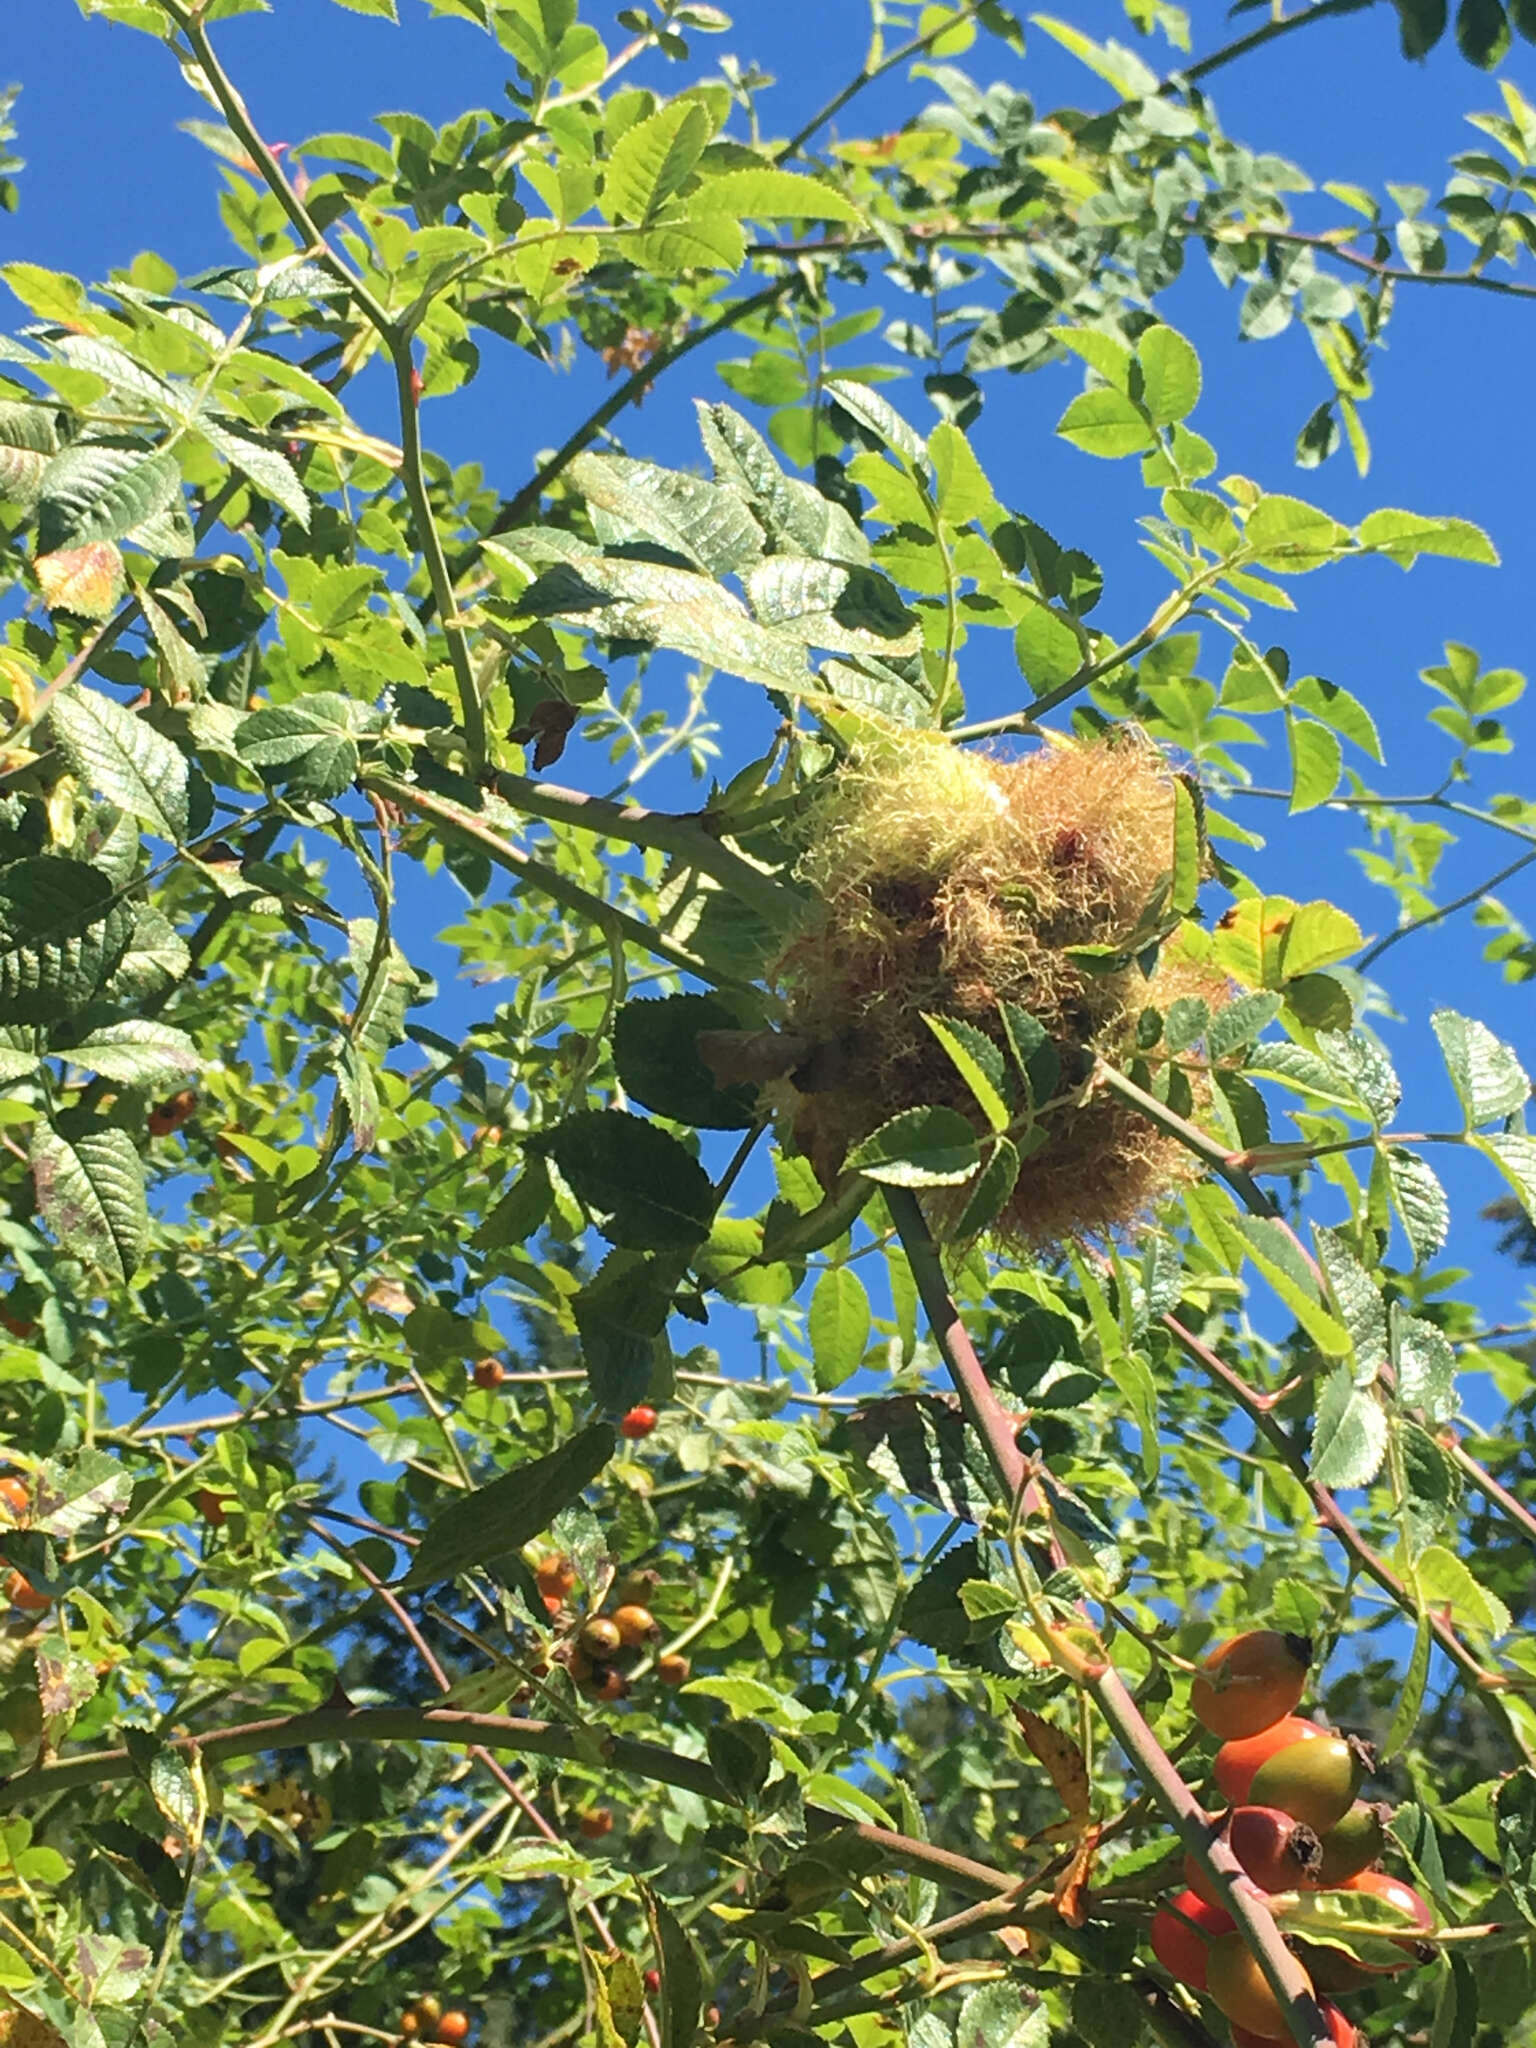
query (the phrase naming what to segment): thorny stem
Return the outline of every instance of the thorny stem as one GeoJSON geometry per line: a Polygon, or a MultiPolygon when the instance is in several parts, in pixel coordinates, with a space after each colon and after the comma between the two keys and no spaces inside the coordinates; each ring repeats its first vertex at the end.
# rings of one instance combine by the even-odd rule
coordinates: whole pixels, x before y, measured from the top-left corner
{"type": "MultiPolygon", "coordinates": [[[[1331,2048],[1332,2032],[1309,1989],[1307,1978],[1225,1840],[1213,1834],[1210,1819],[1155,1736],[1116,1670],[1096,1655],[1074,1659],[1074,1674],[1096,1705],[1145,1786],[1208,1877],[1286,2013],[1292,2035],[1301,2048],[1331,2048]]],[[[1028,1470],[1014,1438],[1014,1425],[989,1384],[943,1277],[938,1251],[916,1199],[909,1190],[887,1188],[886,1197],[937,1343],[973,1427],[977,1430],[996,1477],[1019,1505],[1028,1470]]]]}
{"type": "Polygon", "coordinates": [[[1003,1407],[985,1373],[945,1279],[939,1253],[915,1195],[907,1188],[885,1187],[884,1195],[931,1327],[968,1421],[979,1435],[1001,1488],[1013,1500],[1029,1483],[1030,1467],[1016,1440],[1017,1421],[1003,1407]]]}

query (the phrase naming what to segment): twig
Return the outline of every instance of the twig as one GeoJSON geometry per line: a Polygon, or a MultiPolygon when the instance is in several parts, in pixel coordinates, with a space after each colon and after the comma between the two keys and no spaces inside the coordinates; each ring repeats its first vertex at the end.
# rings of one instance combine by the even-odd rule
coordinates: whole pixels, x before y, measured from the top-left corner
{"type": "Polygon", "coordinates": [[[781,165],[799,154],[805,142],[869,85],[908,59],[923,54],[935,41],[972,18],[978,10],[982,0],[967,0],[927,31],[900,46],[874,65],[869,65],[828,101],[786,142],[774,152],[773,161],[781,165]]]}
{"type": "Polygon", "coordinates": [[[1478,886],[1400,926],[1371,945],[1356,962],[1356,970],[1362,973],[1387,951],[1404,939],[1435,925],[1488,895],[1493,889],[1536,861],[1536,848],[1514,860],[1478,886]]]}
{"type": "MultiPolygon", "coordinates": [[[[1521,299],[1536,299],[1536,286],[1493,277],[1479,270],[1445,271],[1418,270],[1385,262],[1351,249],[1327,232],[1317,233],[1261,227],[1249,231],[1245,238],[1255,237],[1269,241],[1323,250],[1340,261],[1385,282],[1470,288],[1521,299]]],[[[1208,238],[1219,241],[1237,239],[1217,233],[1208,238]]]]}
{"type": "Polygon", "coordinates": [[[246,153],[300,237],[304,253],[331,272],[355,300],[357,308],[389,354],[395,372],[402,439],[401,480],[411,512],[413,526],[437,606],[460,698],[466,742],[476,767],[485,759],[485,725],[464,635],[456,620],[451,580],[426,485],[409,327],[396,321],[328,241],[257,128],[251,114],[216,55],[199,11],[178,0],[164,0],[167,11],[186,37],[207,84],[246,153]]]}
{"type": "Polygon", "coordinates": [[[715,986],[748,990],[760,1001],[762,993],[758,986],[719,972],[701,957],[673,941],[649,923],[602,900],[549,865],[511,845],[479,818],[413,785],[376,775],[369,777],[370,788],[473,845],[520,880],[603,929],[623,936],[649,953],[715,986]]]}
{"type": "MultiPolygon", "coordinates": [[[[1213,1834],[1209,1818],[1157,1739],[1113,1666],[1097,1655],[1074,1654],[1072,1673],[1097,1706],[1143,1783],[1215,1887],[1222,1908],[1229,1914],[1286,2014],[1292,2035],[1301,2048],[1330,2048],[1333,2036],[1298,1962],[1285,1945],[1278,1926],[1223,1837],[1213,1834]]],[[[996,1477],[1018,1503],[1028,1474],[1014,1437],[1014,1425],[992,1391],[943,1279],[937,1250],[915,1197],[905,1189],[886,1189],[886,1197],[937,1342],[971,1424],[977,1430],[996,1477]]]]}
{"type": "Polygon", "coordinates": [[[1536,1543],[1536,1517],[1480,1463],[1466,1451],[1462,1442],[1453,1432],[1447,1431],[1437,1439],[1441,1447],[1462,1472],[1472,1486],[1500,1509],[1507,1519],[1532,1543],[1536,1543]]]}
{"type": "Polygon", "coordinates": [[[1162,90],[1177,90],[1181,85],[1197,81],[1265,44],[1324,18],[1358,12],[1374,4],[1374,0],[1318,0],[1318,4],[1303,8],[1297,13],[1273,18],[1260,27],[1215,51],[1211,55],[1177,71],[1166,82],[1162,90]]]}
{"type": "Polygon", "coordinates": [[[1172,1136],[1230,1185],[1251,1214],[1271,1221],[1276,1219],[1276,1204],[1227,1149],[1138,1086],[1111,1064],[1100,1059],[1095,1066],[1095,1078],[1102,1086],[1136,1108],[1151,1122],[1172,1136]]]}
{"type": "Polygon", "coordinates": [[[624,803],[506,772],[495,774],[491,784],[496,794],[511,807],[549,822],[566,823],[596,834],[663,851],[711,876],[744,901],[752,902],[775,919],[783,918],[786,902],[784,883],[723,843],[707,812],[666,813],[632,803],[624,803]]]}

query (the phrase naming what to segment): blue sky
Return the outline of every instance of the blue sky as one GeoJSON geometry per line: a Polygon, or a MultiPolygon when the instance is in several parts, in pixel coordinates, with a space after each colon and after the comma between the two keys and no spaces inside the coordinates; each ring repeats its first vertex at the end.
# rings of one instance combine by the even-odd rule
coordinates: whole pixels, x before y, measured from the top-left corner
{"type": "MultiPolygon", "coordinates": [[[[1312,474],[1293,468],[1294,433],[1327,384],[1302,332],[1258,345],[1237,339],[1236,307],[1197,258],[1159,310],[1195,340],[1206,362],[1206,395],[1193,423],[1219,448],[1222,468],[1310,498],[1351,523],[1379,504],[1466,516],[1490,529],[1505,559],[1499,573],[1428,560],[1408,576],[1382,563],[1362,563],[1297,582],[1298,615],[1275,622],[1297,672],[1316,671],[1349,687],[1372,708],[1389,746],[1382,787],[1408,792],[1437,781],[1445,750],[1424,719],[1432,700],[1417,676],[1453,638],[1476,646],[1486,665],[1531,666],[1530,595],[1536,576],[1529,479],[1536,470],[1536,412],[1528,401],[1536,306],[1450,289],[1404,289],[1366,414],[1376,459],[1363,482],[1341,456],[1312,474]]],[[[9,8],[0,79],[20,81],[21,212],[0,218],[0,260],[28,259],[91,278],[151,247],[188,274],[226,259],[216,162],[176,124],[208,114],[155,43],[56,4],[9,8]]],[[[1316,178],[1443,185],[1447,155],[1477,140],[1463,114],[1498,107],[1497,83],[1467,67],[1448,41],[1422,66],[1401,61],[1393,11],[1381,4],[1288,37],[1213,78],[1211,91],[1229,134],[1295,159],[1316,178]]],[[[462,22],[433,21],[417,0],[402,0],[403,26],[354,16],[322,0],[279,0],[273,12],[232,21],[216,38],[264,133],[292,141],[325,129],[366,129],[377,112],[407,107],[439,122],[474,104],[498,105],[504,61],[492,43],[462,22]]],[[[1025,378],[991,377],[976,444],[1004,499],[1105,564],[1108,591],[1099,617],[1118,631],[1138,625],[1167,586],[1137,545],[1134,520],[1153,508],[1132,464],[1097,463],[1053,439],[1052,426],[1080,379],[1066,364],[1025,378]]],[[[1481,938],[1464,918],[1393,951],[1388,982],[1405,1021],[1383,1026],[1406,1082],[1405,1120],[1421,1129],[1453,1121],[1450,1093],[1423,1019],[1437,1002],[1471,1009],[1535,1059],[1528,987],[1505,987],[1480,960],[1481,938]]],[[[602,373],[588,358],[560,376],[515,353],[488,350],[481,380],[425,412],[428,441],[456,460],[475,458],[508,494],[594,402],[602,373]]],[[[868,15],[852,0],[746,0],[729,35],[695,40],[693,65],[645,74],[664,91],[733,52],[779,80],[763,104],[768,130],[789,133],[863,61],[868,15]]],[[[1244,820],[1274,837],[1254,868],[1273,888],[1343,901],[1370,931],[1392,921],[1391,900],[1365,887],[1345,850],[1353,835],[1328,813],[1287,827],[1282,806],[1246,805],[1244,820]]],[[[691,398],[727,396],[701,351],[619,426],[631,451],[684,466],[698,459],[691,398]]],[[[1476,1270],[1489,1320],[1518,1312],[1522,1289],[1475,1210],[1500,1191],[1489,1170],[1439,1155],[1459,1218],[1451,1252],[1476,1270]]],[[[999,76],[1032,92],[1038,105],[1104,105],[1108,90],[1034,30],[1024,60],[985,40],[958,62],[984,83],[999,76]]],[[[712,699],[732,767],[767,727],[757,692],[723,679],[712,699]]],[[[895,126],[932,93],[895,73],[848,111],[847,134],[895,126]]],[[[1015,705],[1020,689],[1001,651],[975,641],[969,715],[983,718],[1015,705]]],[[[1457,894],[1516,851],[1502,840],[1462,848],[1448,861],[1442,894],[1457,894]]],[[[1208,51],[1257,18],[1194,6],[1194,52],[1208,51]]],[[[1135,40],[1108,0],[1074,0],[1071,17],[1092,33],[1135,40]]],[[[607,783],[603,755],[574,747],[559,773],[596,789],[607,783]]],[[[1504,72],[1536,101],[1536,47],[1517,42],[1504,72]]],[[[389,427],[382,378],[351,394],[365,420],[389,427]]],[[[886,392],[925,428],[932,417],[915,381],[886,392]]],[[[1536,924],[1530,874],[1506,892],[1515,913],[1536,924]]],[[[687,799],[686,782],[656,777],[649,800],[687,799]]],[[[907,308],[877,279],[870,295],[894,318],[907,308]]],[[[602,7],[584,10],[613,45],[622,34],[602,7]]],[[[1309,220],[1335,217],[1320,197],[1301,202],[1309,220]]],[[[1518,786],[1517,770],[1496,768],[1486,787],[1518,786]]],[[[439,907],[438,926],[460,916],[458,900],[439,907]]],[[[456,999],[471,1016],[484,995],[456,999]]],[[[1530,713],[1512,717],[1529,740],[1530,713]]]]}

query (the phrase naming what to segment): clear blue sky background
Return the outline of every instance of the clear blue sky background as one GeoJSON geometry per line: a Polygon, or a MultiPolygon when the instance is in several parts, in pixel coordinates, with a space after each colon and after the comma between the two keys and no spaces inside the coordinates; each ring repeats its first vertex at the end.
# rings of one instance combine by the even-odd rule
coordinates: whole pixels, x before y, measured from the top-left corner
{"type": "MultiPolygon", "coordinates": [[[[1318,474],[1293,468],[1294,433],[1327,384],[1301,329],[1262,345],[1237,339],[1236,306],[1196,256],[1159,310],[1193,337],[1206,361],[1206,395],[1195,418],[1229,470],[1313,499],[1347,522],[1382,504],[1471,517],[1490,529],[1505,559],[1501,572],[1427,561],[1410,574],[1366,562],[1296,582],[1300,614],[1273,620],[1297,673],[1314,670],[1354,690],[1374,711],[1392,759],[1381,786],[1409,793],[1437,781],[1445,750],[1424,719],[1433,699],[1417,678],[1450,637],[1472,643],[1487,665],[1531,666],[1536,537],[1530,510],[1536,441],[1529,366],[1536,357],[1536,306],[1455,290],[1405,289],[1366,414],[1376,461],[1363,482],[1340,455],[1318,474]]],[[[21,82],[22,210],[0,218],[0,260],[24,258],[93,278],[150,247],[188,274],[227,259],[216,162],[176,124],[208,113],[158,45],[121,27],[83,20],[66,0],[23,6],[11,0],[0,77],[21,82]]],[[[1228,134],[1295,159],[1316,178],[1443,185],[1446,157],[1479,141],[1462,116],[1499,107],[1496,83],[1463,63],[1448,39],[1423,66],[1399,57],[1393,9],[1381,4],[1284,39],[1216,76],[1211,90],[1228,134]]],[[[402,27],[351,15],[323,0],[278,0],[273,12],[232,21],[216,38],[265,135],[294,141],[327,129],[366,130],[375,113],[408,107],[439,123],[474,104],[497,106],[506,62],[489,38],[404,0],[402,27]]],[[[1136,546],[1135,519],[1153,508],[1133,463],[1096,463],[1053,439],[1052,426],[1080,379],[1067,364],[1023,378],[991,377],[976,443],[1003,498],[1104,563],[1109,588],[1097,622],[1132,630],[1166,590],[1162,574],[1136,546]]],[[[1529,987],[1506,987],[1480,960],[1481,938],[1465,917],[1396,949],[1383,964],[1404,1021],[1382,1024],[1408,1088],[1404,1117],[1417,1129],[1455,1121],[1453,1102],[1424,1020],[1436,1002],[1470,1009],[1535,1059],[1529,987]]],[[[665,92],[731,51],[777,77],[763,108],[768,131],[788,134],[862,63],[869,23],[858,0],[743,0],[728,36],[696,39],[692,66],[650,65],[642,75],[665,92]]],[[[479,382],[425,413],[428,441],[456,460],[473,459],[509,494],[603,388],[590,356],[561,376],[490,342],[479,382]]],[[[1243,815],[1274,842],[1254,866],[1270,887],[1345,902],[1369,932],[1393,922],[1393,903],[1359,879],[1343,823],[1322,812],[1288,827],[1281,807],[1250,804],[1243,815]]],[[[1489,1170],[1440,1155],[1458,1217],[1451,1253],[1474,1268],[1489,1320],[1517,1313],[1523,1289],[1476,1210],[1501,1190],[1489,1170]]],[[[1023,61],[986,38],[958,63],[984,83],[998,76],[1031,92],[1038,107],[1106,104],[1109,91],[1034,29],[1023,61]]],[[[690,398],[727,396],[700,352],[619,426],[631,451],[681,465],[698,459],[690,398]]],[[[712,698],[729,766],[746,759],[766,725],[758,693],[721,679],[712,698]]],[[[845,133],[893,128],[933,93],[896,73],[848,110],[845,133]]],[[[1020,694],[999,640],[966,675],[971,717],[1009,710],[1020,694]]],[[[1456,894],[1513,857],[1509,840],[1467,845],[1446,864],[1441,894],[1456,894]]],[[[1197,56],[1257,21],[1197,2],[1191,11],[1197,56]]],[[[1109,0],[1073,0],[1070,17],[1093,33],[1135,40],[1109,0]]],[[[607,782],[602,755],[574,747],[559,772],[594,789],[607,782]]],[[[1536,47],[1517,42],[1504,71],[1536,101],[1536,47]]],[[[390,430],[380,378],[350,394],[364,419],[390,430]]],[[[1512,909],[1536,924],[1535,870],[1507,890],[1512,909]]],[[[918,383],[886,389],[925,428],[933,419],[918,383]]],[[[623,35],[603,5],[583,10],[614,47],[623,35]]],[[[893,319],[908,310],[878,279],[873,295],[893,319]]],[[[1520,787],[1519,755],[1486,785],[1520,787]]],[[[454,1013],[475,1016],[486,994],[461,992],[454,1013]]],[[[460,905],[438,900],[435,924],[454,922],[460,905]]],[[[1319,221],[1337,217],[1322,199],[1302,202],[1319,221]]],[[[1530,713],[1512,717],[1529,740],[1530,713]]]]}

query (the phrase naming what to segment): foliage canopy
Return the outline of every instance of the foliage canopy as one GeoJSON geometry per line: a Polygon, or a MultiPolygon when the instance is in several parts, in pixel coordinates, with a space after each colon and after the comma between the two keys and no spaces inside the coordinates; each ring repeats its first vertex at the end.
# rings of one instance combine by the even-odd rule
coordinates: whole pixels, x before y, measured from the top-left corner
{"type": "MultiPolygon", "coordinates": [[[[1187,262],[1208,261],[1252,342],[1303,330],[1321,369],[1296,461],[1369,460],[1364,407],[1397,297],[1425,282],[1536,297],[1536,112],[1506,78],[1442,192],[1329,184],[1222,129],[1207,80],[1363,2],[1237,13],[1232,42],[1201,54],[1168,0],[1128,0],[1126,45],[1043,15],[1027,28],[1082,60],[1086,106],[1042,111],[1019,85],[1025,28],[995,0],[876,14],[866,69],[789,137],[764,79],[698,40],[731,28],[704,0],[626,10],[613,45],[566,0],[431,0],[484,32],[506,106],[270,145],[220,59],[220,25],[253,0],[82,0],[83,11],[156,38],[207,106],[191,128],[220,162],[231,262],[186,280],[148,253],[96,286],[28,262],[0,266],[23,316],[0,348],[0,1246],[0,1518],[12,1616],[0,1641],[0,1991],[14,2048],[393,2040],[462,2006],[486,2045],[692,2048],[695,2039],[1012,2048],[1225,2040],[1222,2013],[1151,1958],[1147,1926],[1190,1851],[1300,2043],[1331,2040],[1280,1932],[1363,1977],[1361,2036],[1458,2047],[1536,2037],[1536,1674],[1531,1357],[1438,1261],[1452,1222],[1434,1158],[1459,1146],[1516,1220],[1536,1207],[1521,1058],[1459,1004],[1433,1015],[1459,1122],[1418,1132],[1382,1037],[1399,943],[1470,910],[1496,973],[1536,973],[1532,941],[1492,891],[1536,857],[1536,803],[1496,781],[1524,678],[1457,642],[1428,670],[1444,774],[1426,795],[1395,791],[1376,707],[1272,642],[1314,572],[1361,557],[1497,564],[1481,528],[1430,504],[1341,523],[1278,480],[1229,475],[1199,426],[1202,362],[1158,305],[1187,262]],[[1255,1625],[1311,1640],[1316,1710],[1374,1741],[1392,1866],[1432,1903],[1408,1970],[1402,1910],[1367,1893],[1237,1890],[1188,1679],[1213,1644],[1255,1625]],[[1138,463],[1163,598],[1128,621],[1068,508],[1000,500],[986,466],[988,388],[1068,358],[1082,378],[1056,429],[1086,459],[1138,463]],[[555,374],[600,358],[616,383],[524,482],[434,453],[438,408],[469,385],[530,408],[555,374]],[[1323,805],[1349,812],[1397,927],[1371,944],[1345,909],[1264,891],[1246,871],[1259,796],[1299,835],[1323,805]],[[696,390],[699,441],[664,465],[624,453],[624,421],[660,376],[696,390]],[[1457,831],[1501,843],[1483,886],[1447,902],[1435,871],[1457,831]],[[1011,651],[1010,708],[977,716],[966,689],[988,640],[1011,651]],[[858,94],[882,77],[911,83],[901,126],[861,135],[858,94]],[[1457,1388],[1489,1373],[1504,1413],[1474,1429],[1457,1388]],[[872,279],[907,308],[876,340],[872,279]],[[1254,783],[1263,744],[1289,764],[1283,790],[1254,783]]],[[[1536,24],[1529,0],[1394,1],[1404,55],[1453,37],[1486,70],[1536,24]]],[[[14,92],[0,98],[0,208],[25,199],[14,92]]]]}

